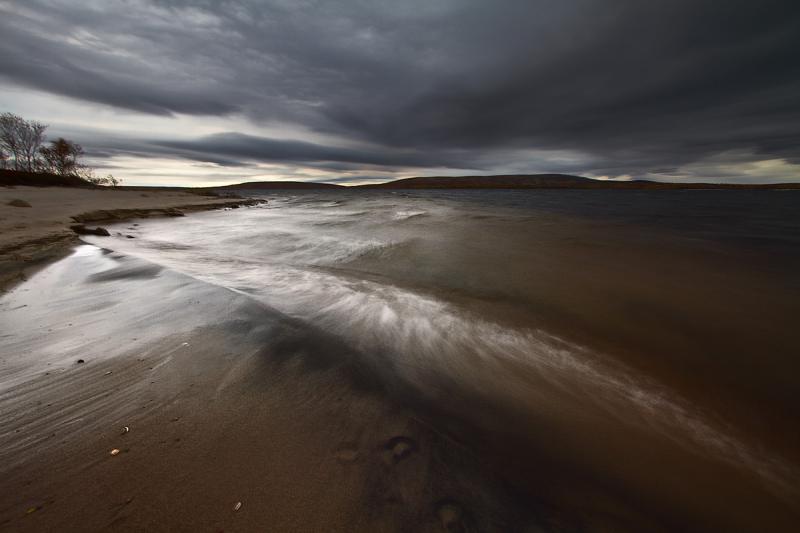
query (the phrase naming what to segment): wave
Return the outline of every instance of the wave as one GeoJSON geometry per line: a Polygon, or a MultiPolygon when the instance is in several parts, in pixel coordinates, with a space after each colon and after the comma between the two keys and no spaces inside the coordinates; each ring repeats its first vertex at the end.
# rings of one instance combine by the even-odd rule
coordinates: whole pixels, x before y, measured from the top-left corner
{"type": "MultiPolygon", "coordinates": [[[[493,217],[470,209],[454,215],[448,205],[414,201],[407,205],[367,199],[345,210],[339,202],[305,199],[271,203],[273,209],[205,217],[202,225],[175,224],[171,221],[154,221],[141,225],[142,239],[119,239],[118,248],[194,277],[250,295],[276,309],[343,338],[371,360],[370,368],[389,368],[422,397],[436,393],[442,380],[458,385],[459,389],[498,398],[512,406],[522,406],[535,418],[554,419],[558,424],[580,426],[583,417],[609,421],[660,437],[696,455],[752,472],[775,494],[785,499],[797,496],[797,469],[779,457],[771,456],[743,438],[718,415],[695,406],[661,383],[608,357],[539,329],[510,327],[494,317],[474,314],[417,286],[381,276],[383,266],[413,269],[428,266],[415,263],[418,253],[412,253],[427,233],[403,221],[423,217],[428,231],[460,219],[493,217]],[[371,277],[357,270],[365,262],[376,266],[371,277]],[[564,411],[582,414],[567,420],[558,420],[564,411]]],[[[465,226],[463,234],[468,245],[475,227],[465,226]]],[[[470,275],[469,271],[450,274],[470,275]]]]}
{"type": "MultiPolygon", "coordinates": [[[[445,301],[391,285],[344,274],[279,265],[192,254],[167,256],[147,254],[148,258],[207,282],[245,293],[286,314],[340,336],[371,360],[371,367],[391,366],[393,373],[424,396],[438,389],[436,383],[443,376],[466,390],[481,391],[490,383],[502,383],[502,389],[490,393],[504,395],[507,402],[524,403],[527,408],[544,415],[555,405],[574,404],[576,409],[593,408],[624,424],[656,432],[688,450],[756,473],[776,495],[796,494],[798,473],[780,459],[771,458],[734,437],[729,428],[710,422],[717,417],[703,413],[657,382],[615,361],[540,330],[511,328],[465,312],[445,301]],[[509,373],[503,361],[513,361],[526,369],[526,373],[509,373]]],[[[378,243],[372,248],[354,247],[350,254],[382,253],[393,246],[378,243]]]]}
{"type": "Polygon", "coordinates": [[[718,417],[700,410],[653,380],[619,363],[540,330],[513,329],[466,313],[443,301],[392,286],[361,279],[350,279],[313,272],[285,271],[271,279],[279,283],[264,294],[269,304],[327,330],[342,335],[362,352],[380,358],[374,362],[377,366],[390,364],[423,395],[434,389],[440,375],[472,391],[481,391],[489,383],[501,383],[509,400],[518,403],[523,400],[528,407],[541,412],[544,406],[568,402],[584,408],[589,405],[622,423],[657,432],[689,451],[756,473],[775,494],[783,498],[796,497],[798,473],[791,465],[751,447],[732,433],[732,428],[711,421],[718,417]],[[529,371],[524,378],[506,371],[504,361],[515,360],[529,371]]]}
{"type": "Polygon", "coordinates": [[[398,211],[394,213],[392,218],[395,220],[406,220],[417,217],[422,217],[427,216],[428,213],[425,211],[398,211]]]}

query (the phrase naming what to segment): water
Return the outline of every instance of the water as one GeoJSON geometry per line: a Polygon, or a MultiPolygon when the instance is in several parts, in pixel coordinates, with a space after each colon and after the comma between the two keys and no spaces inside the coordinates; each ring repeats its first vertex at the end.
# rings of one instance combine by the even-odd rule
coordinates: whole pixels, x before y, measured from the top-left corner
{"type": "Polygon", "coordinates": [[[479,440],[485,452],[505,457],[527,494],[560,505],[587,506],[592,497],[574,494],[595,491],[619,496],[636,512],[679,525],[682,516],[696,524],[742,513],[756,522],[796,516],[800,490],[798,418],[800,333],[796,325],[800,304],[800,214],[795,191],[417,191],[413,192],[337,191],[268,194],[265,207],[193,215],[184,220],[148,220],[115,228],[136,238],[116,238],[110,247],[256,298],[279,311],[336,335],[362,355],[359,363],[388,390],[443,419],[465,421],[473,430],[461,438],[479,440]]]}

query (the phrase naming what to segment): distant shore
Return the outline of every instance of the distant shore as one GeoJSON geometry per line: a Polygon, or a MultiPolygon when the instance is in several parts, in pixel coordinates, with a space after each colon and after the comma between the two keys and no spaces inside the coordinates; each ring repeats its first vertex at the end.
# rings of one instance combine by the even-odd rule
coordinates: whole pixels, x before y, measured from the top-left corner
{"type": "Polygon", "coordinates": [[[601,180],[562,174],[535,174],[531,175],[513,175],[416,177],[394,180],[383,183],[347,186],[324,183],[271,181],[267,182],[248,182],[212,188],[209,189],[246,191],[280,189],[322,189],[355,190],[374,189],[381,190],[452,189],[457,190],[506,189],[607,190],[778,190],[790,189],[800,190],[800,183],[783,183],[741,184],[701,182],[692,183],[662,182],[643,180],[618,181],[614,180],[601,180]]]}
{"type": "MultiPolygon", "coordinates": [[[[144,192],[157,191],[191,192],[197,194],[231,193],[270,190],[355,190],[462,189],[525,189],[590,190],[800,190],[800,182],[776,183],[729,183],[708,181],[702,182],[665,182],[646,180],[619,180],[597,179],[565,174],[505,174],[499,175],[443,176],[426,176],[397,179],[379,183],[355,185],[342,185],[333,183],[283,180],[277,181],[254,181],[207,187],[119,186],[116,190],[140,191],[144,192]]],[[[98,187],[78,177],[5,170],[0,169],[0,186],[73,187],[98,190],[98,187]]]]}
{"type": "Polygon", "coordinates": [[[62,255],[79,241],[77,234],[68,228],[73,224],[86,222],[96,224],[156,216],[179,216],[183,212],[241,206],[258,201],[242,198],[237,195],[272,190],[334,190],[343,191],[366,190],[492,190],[503,189],[546,190],[644,190],[651,191],[696,190],[800,190],[800,183],[740,184],[712,183],[671,183],[640,180],[626,181],[599,180],[576,176],[558,174],[420,177],[400,179],[378,184],[347,186],[326,183],[283,181],[247,182],[223,186],[202,188],[125,186],[121,187],[99,187],[74,177],[0,170],[0,293],[25,276],[26,272],[62,255]],[[15,199],[31,206],[20,207],[9,204],[15,199]]]}

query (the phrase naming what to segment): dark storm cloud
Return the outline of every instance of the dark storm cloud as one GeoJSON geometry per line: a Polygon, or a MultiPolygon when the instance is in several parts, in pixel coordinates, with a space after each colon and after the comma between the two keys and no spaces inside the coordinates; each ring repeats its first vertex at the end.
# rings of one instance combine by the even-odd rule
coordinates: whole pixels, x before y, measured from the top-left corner
{"type": "Polygon", "coordinates": [[[164,115],[175,113],[200,114],[223,114],[235,111],[237,107],[232,103],[221,100],[210,91],[196,88],[190,81],[173,80],[161,86],[157,77],[144,65],[131,64],[90,51],[75,48],[58,40],[53,40],[51,35],[36,39],[25,29],[3,26],[3,38],[0,42],[0,71],[5,78],[39,89],[76,98],[147,113],[164,115]]]}
{"type": "Polygon", "coordinates": [[[279,163],[331,163],[330,169],[353,168],[346,165],[336,165],[336,163],[382,166],[411,167],[428,167],[435,166],[442,161],[454,163],[456,157],[394,149],[357,149],[326,146],[308,142],[279,140],[234,133],[223,133],[206,136],[198,140],[186,141],[161,141],[151,143],[155,147],[200,161],[213,161],[208,157],[219,156],[226,157],[236,161],[249,161],[279,163]]]}
{"type": "Polygon", "coordinates": [[[254,166],[260,163],[287,164],[298,164],[309,168],[345,172],[384,167],[428,168],[443,165],[464,169],[486,170],[477,154],[462,150],[438,150],[421,153],[414,150],[373,147],[347,148],[293,140],[282,140],[235,133],[222,133],[203,136],[190,140],[145,140],[127,137],[113,137],[90,130],[77,128],[58,133],[68,137],[80,139],[86,147],[86,156],[97,160],[108,159],[116,156],[151,157],[179,157],[183,159],[229,167],[254,166]]]}
{"type": "Polygon", "coordinates": [[[447,166],[488,170],[512,149],[569,150],[582,155],[579,161],[563,161],[548,170],[634,175],[687,164],[729,152],[800,163],[800,1],[629,0],[421,1],[396,2],[275,0],[271,1],[211,1],[65,2],[30,0],[0,3],[0,77],[12,83],[108,105],[152,114],[241,115],[256,123],[282,121],[341,138],[350,145],[369,142],[370,148],[342,148],[229,134],[184,141],[155,141],[132,149],[230,165],[258,161],[305,162],[343,168],[366,166],[407,167],[447,166]]]}

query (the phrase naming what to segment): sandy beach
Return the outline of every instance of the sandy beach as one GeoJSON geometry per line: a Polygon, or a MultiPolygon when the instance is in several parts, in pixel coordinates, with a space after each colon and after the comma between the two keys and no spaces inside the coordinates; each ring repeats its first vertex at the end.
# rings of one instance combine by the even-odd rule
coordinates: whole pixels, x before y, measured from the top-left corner
{"type": "Polygon", "coordinates": [[[240,203],[235,200],[171,190],[130,190],[111,188],[101,188],[19,187],[0,187],[0,290],[9,284],[24,278],[24,273],[44,261],[51,260],[62,255],[78,242],[78,235],[68,227],[78,222],[74,218],[94,214],[87,222],[108,222],[110,218],[126,219],[145,216],[154,211],[153,216],[159,216],[158,210],[173,209],[189,212],[196,210],[219,208],[240,203]],[[22,207],[9,204],[15,200],[23,201],[22,207]]]}

